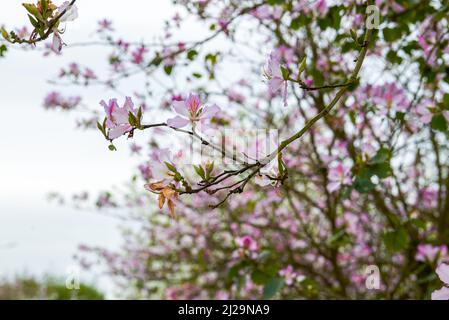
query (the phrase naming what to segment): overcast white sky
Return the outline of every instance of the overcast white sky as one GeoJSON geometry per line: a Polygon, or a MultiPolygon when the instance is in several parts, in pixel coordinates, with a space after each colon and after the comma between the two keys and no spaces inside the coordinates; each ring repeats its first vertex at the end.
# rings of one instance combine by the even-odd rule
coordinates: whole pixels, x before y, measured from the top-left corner
{"type": "MultiPolygon", "coordinates": [[[[67,268],[74,263],[72,257],[79,243],[116,247],[121,240],[114,219],[92,213],[81,212],[65,207],[59,207],[47,201],[46,195],[53,190],[66,194],[86,189],[94,191],[106,189],[113,185],[119,185],[128,179],[135,163],[129,159],[128,148],[122,148],[121,152],[110,153],[100,133],[75,130],[74,118],[63,114],[43,110],[42,105],[43,96],[53,88],[46,81],[56,75],[60,68],[75,60],[87,60],[92,66],[103,63],[104,55],[94,55],[91,51],[81,48],[65,50],[62,57],[43,58],[42,52],[25,52],[18,50],[9,51],[6,58],[0,60],[0,110],[2,117],[0,129],[0,277],[22,273],[39,274],[48,273],[64,275],[67,268]]],[[[85,40],[97,29],[97,20],[104,17],[113,19],[115,28],[128,39],[138,41],[159,34],[164,20],[172,16],[174,11],[169,0],[129,0],[125,2],[117,0],[98,0],[92,1],[78,0],[80,18],[68,26],[63,40],[68,44],[85,40]]],[[[0,23],[10,28],[19,27],[27,23],[26,11],[21,7],[22,0],[1,1],[0,23]]],[[[108,96],[104,89],[88,90],[73,88],[62,91],[69,94],[82,94],[86,104],[97,105],[99,100],[108,96]]]]}

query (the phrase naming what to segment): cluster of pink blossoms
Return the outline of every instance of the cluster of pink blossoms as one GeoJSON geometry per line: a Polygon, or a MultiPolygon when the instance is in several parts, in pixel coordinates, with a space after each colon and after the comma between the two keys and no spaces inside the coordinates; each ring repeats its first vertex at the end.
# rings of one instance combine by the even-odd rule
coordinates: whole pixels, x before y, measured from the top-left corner
{"type": "Polygon", "coordinates": [[[44,107],[47,109],[55,109],[60,108],[64,110],[70,110],[76,108],[80,103],[82,99],[80,96],[73,96],[67,97],[67,98],[63,96],[58,92],[50,92],[45,98],[44,103],[44,107]]]}

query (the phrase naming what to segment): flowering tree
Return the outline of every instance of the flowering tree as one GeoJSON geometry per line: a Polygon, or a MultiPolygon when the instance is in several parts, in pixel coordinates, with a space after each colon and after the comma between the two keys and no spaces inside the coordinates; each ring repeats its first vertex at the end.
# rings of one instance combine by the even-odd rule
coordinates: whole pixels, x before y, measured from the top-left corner
{"type": "MultiPolygon", "coordinates": [[[[104,86],[119,91],[122,83],[134,75],[145,78],[128,97],[107,97],[88,112],[79,125],[101,131],[111,151],[121,152],[114,141],[128,138],[133,155],[142,161],[126,192],[105,191],[96,199],[96,207],[128,217],[133,227],[124,233],[125,244],[119,253],[82,245],[80,261],[87,269],[97,258],[104,262],[108,272],[135,297],[164,297],[174,299],[219,298],[419,298],[449,299],[449,289],[440,285],[437,275],[447,284],[449,228],[449,158],[448,154],[449,88],[449,6],[445,1],[271,0],[209,0],[175,1],[180,12],[166,22],[164,35],[154,43],[133,43],[116,37],[112,20],[100,20],[97,36],[106,51],[111,73],[102,79],[93,68],[77,61],[61,71],[57,84],[104,86]],[[185,42],[176,36],[192,18],[208,32],[203,38],[185,42]]],[[[46,55],[62,53],[59,24],[76,18],[75,0],[56,7],[50,1],[42,0],[36,5],[26,5],[34,31],[2,32],[6,42],[3,51],[11,44],[33,45],[53,34],[53,43],[47,45],[46,55]]],[[[81,97],[65,97],[55,90],[46,97],[44,105],[50,109],[74,110],[80,105],[81,97]]],[[[77,205],[88,206],[88,193],[75,196],[77,205]]]]}

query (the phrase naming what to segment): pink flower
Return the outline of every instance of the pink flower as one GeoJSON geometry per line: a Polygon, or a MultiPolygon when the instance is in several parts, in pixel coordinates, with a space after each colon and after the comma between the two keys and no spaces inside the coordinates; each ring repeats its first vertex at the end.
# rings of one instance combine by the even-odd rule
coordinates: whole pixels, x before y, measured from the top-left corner
{"type": "Polygon", "coordinates": [[[114,29],[112,27],[112,21],[109,20],[105,18],[99,21],[98,22],[99,27],[98,32],[109,31],[114,31],[114,29]]]}
{"type": "Polygon", "coordinates": [[[284,106],[287,106],[287,94],[288,84],[286,80],[285,81],[282,74],[280,62],[276,54],[272,52],[269,57],[265,70],[265,75],[268,80],[270,94],[274,94],[279,91],[280,91],[283,97],[284,106]]]}
{"type": "Polygon", "coordinates": [[[53,34],[53,39],[51,49],[54,52],[58,54],[61,52],[63,43],[58,31],[56,29],[53,34]]]}
{"type": "Polygon", "coordinates": [[[97,79],[97,77],[93,70],[89,69],[91,68],[86,68],[83,74],[83,76],[85,79],[89,79],[93,80],[97,79]]]}
{"type": "Polygon", "coordinates": [[[328,9],[328,8],[327,4],[325,0],[318,0],[315,6],[316,10],[322,15],[325,15],[327,13],[328,9]]]}
{"type": "Polygon", "coordinates": [[[141,46],[131,53],[132,57],[132,62],[135,64],[141,64],[144,60],[144,55],[147,51],[147,49],[143,45],[141,46]]]}
{"type": "Polygon", "coordinates": [[[341,186],[351,184],[352,181],[350,175],[350,169],[346,167],[341,163],[340,163],[335,166],[331,166],[328,173],[328,181],[329,179],[328,190],[330,193],[334,192],[341,188],[341,186]]]}
{"type": "Polygon", "coordinates": [[[216,105],[208,106],[203,106],[198,95],[190,94],[186,101],[172,101],[173,109],[178,115],[175,117],[167,120],[167,124],[171,127],[176,128],[180,128],[184,127],[190,123],[194,126],[198,123],[202,125],[205,125],[206,120],[213,118],[216,114],[220,112],[220,108],[216,105]]]}
{"type": "Polygon", "coordinates": [[[81,101],[81,97],[77,96],[71,96],[67,98],[63,97],[60,93],[56,92],[50,92],[45,98],[44,103],[44,107],[47,109],[55,109],[59,107],[64,110],[68,110],[73,109],[78,106],[81,101]]]}
{"type": "Polygon", "coordinates": [[[70,73],[74,76],[77,77],[79,76],[81,72],[77,63],[71,63],[69,66],[70,73]]]}
{"type": "Polygon", "coordinates": [[[285,278],[285,283],[288,287],[289,286],[293,285],[296,281],[300,282],[304,280],[306,278],[302,275],[300,275],[296,273],[291,265],[288,265],[287,267],[279,271],[279,275],[285,278]]]}
{"type": "Polygon", "coordinates": [[[433,115],[430,111],[428,107],[422,104],[421,104],[416,107],[415,112],[417,116],[420,120],[422,123],[426,124],[430,123],[433,115]]]}
{"type": "Polygon", "coordinates": [[[445,261],[448,259],[447,252],[448,251],[446,246],[445,245],[439,246],[434,246],[430,244],[419,244],[417,248],[417,252],[415,256],[416,261],[428,262],[432,263],[445,261]]]}
{"type": "Polygon", "coordinates": [[[108,104],[103,100],[99,103],[103,106],[107,116],[106,126],[109,130],[108,136],[111,140],[119,137],[124,134],[132,130],[133,127],[129,124],[129,114],[130,112],[136,116],[137,116],[137,111],[134,107],[131,97],[126,97],[125,103],[123,107],[121,108],[118,106],[117,99],[110,99],[108,104]]]}
{"type": "Polygon", "coordinates": [[[436,272],[440,279],[440,280],[446,285],[441,288],[432,292],[431,297],[432,300],[449,300],[449,265],[445,264],[441,264],[437,267],[436,272]]]}
{"type": "Polygon", "coordinates": [[[239,237],[235,240],[237,245],[241,248],[251,251],[257,251],[258,247],[258,246],[255,240],[250,236],[242,236],[244,237],[239,237]]]}
{"type": "Polygon", "coordinates": [[[66,11],[63,16],[58,20],[61,22],[66,22],[73,21],[78,18],[78,10],[76,5],[70,5],[70,3],[69,1],[65,1],[59,8],[58,6],[58,13],[62,13],[64,10],[66,11]]]}

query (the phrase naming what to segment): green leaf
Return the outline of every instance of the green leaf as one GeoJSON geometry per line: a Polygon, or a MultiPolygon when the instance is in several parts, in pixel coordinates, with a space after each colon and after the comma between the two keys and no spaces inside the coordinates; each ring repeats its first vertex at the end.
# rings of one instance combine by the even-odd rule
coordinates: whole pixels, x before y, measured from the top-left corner
{"type": "Polygon", "coordinates": [[[409,222],[418,228],[424,230],[426,229],[426,221],[419,219],[411,219],[409,222]]]}
{"type": "Polygon", "coordinates": [[[28,17],[30,21],[34,28],[36,28],[36,29],[40,27],[38,21],[35,19],[29,14],[28,13],[28,17]]]}
{"type": "Polygon", "coordinates": [[[292,20],[290,24],[290,28],[294,30],[298,30],[302,27],[306,26],[310,21],[310,17],[307,16],[303,14],[300,14],[300,15],[292,20]]]}
{"type": "Polygon", "coordinates": [[[38,20],[42,22],[45,22],[42,16],[37,7],[33,4],[31,4],[23,3],[23,5],[28,12],[38,20]]]}
{"type": "Polygon", "coordinates": [[[388,42],[392,42],[397,40],[401,38],[402,36],[401,29],[397,28],[385,28],[383,29],[383,33],[384,39],[388,42]]]}
{"type": "Polygon", "coordinates": [[[408,248],[409,243],[410,241],[409,236],[407,232],[404,227],[400,227],[396,230],[385,233],[383,237],[383,241],[387,249],[393,252],[400,252],[408,248]]]}
{"type": "Polygon", "coordinates": [[[445,93],[443,97],[442,103],[444,108],[448,110],[449,110],[449,93],[445,93]]]}
{"type": "Polygon", "coordinates": [[[175,166],[168,162],[164,162],[168,169],[173,172],[176,173],[177,173],[177,170],[175,166]]]}
{"type": "Polygon", "coordinates": [[[40,1],[41,5],[42,11],[44,15],[45,16],[48,9],[48,0],[42,0],[40,1]]]}
{"type": "Polygon", "coordinates": [[[354,29],[350,29],[350,33],[351,37],[355,43],[358,43],[358,40],[356,31],[354,29]]]}
{"type": "Polygon", "coordinates": [[[381,148],[372,159],[369,160],[368,164],[380,164],[390,160],[390,150],[385,148],[381,148]]]}
{"type": "Polygon", "coordinates": [[[108,147],[109,150],[112,151],[116,151],[117,150],[116,147],[112,144],[111,143],[108,147]]]}
{"type": "Polygon", "coordinates": [[[7,50],[7,49],[6,45],[2,44],[1,46],[0,44],[0,57],[4,57],[5,53],[7,50]]]}
{"type": "Polygon", "coordinates": [[[263,272],[257,269],[255,269],[251,274],[251,278],[254,283],[258,285],[265,285],[269,279],[269,277],[263,272]]]}
{"type": "Polygon", "coordinates": [[[128,120],[129,124],[133,127],[136,127],[138,125],[136,116],[131,112],[129,112],[128,115],[128,120]]]}
{"type": "Polygon", "coordinates": [[[206,165],[206,180],[208,180],[211,176],[212,173],[214,169],[214,162],[208,162],[206,165]]]}
{"type": "Polygon", "coordinates": [[[140,128],[141,126],[142,115],[143,115],[142,107],[139,107],[137,114],[137,127],[140,128]]]}
{"type": "Polygon", "coordinates": [[[442,114],[437,114],[433,116],[431,122],[431,129],[439,131],[444,132],[448,129],[448,125],[445,118],[442,114]]]}
{"type": "Polygon", "coordinates": [[[288,69],[283,66],[281,66],[281,72],[284,80],[288,80],[289,78],[290,73],[288,69]]]}
{"type": "Polygon", "coordinates": [[[335,248],[340,246],[347,242],[347,234],[345,229],[344,228],[337,231],[327,239],[327,243],[330,247],[334,247],[335,248]]]}
{"type": "Polygon", "coordinates": [[[274,297],[282,288],[284,284],[284,279],[282,278],[276,277],[268,280],[263,289],[263,298],[266,299],[270,299],[274,297]]]}
{"type": "Polygon", "coordinates": [[[206,180],[206,177],[205,172],[202,166],[200,165],[198,166],[194,165],[194,168],[197,174],[204,180],[206,180]]]}
{"type": "Polygon", "coordinates": [[[187,58],[191,61],[192,61],[197,57],[198,53],[196,50],[192,49],[193,50],[189,50],[187,54],[187,58]]]}
{"type": "Polygon", "coordinates": [[[298,75],[298,79],[299,79],[301,74],[305,71],[306,65],[306,57],[304,57],[301,61],[299,67],[298,75]]]}
{"type": "Polygon", "coordinates": [[[2,35],[5,40],[9,41],[10,37],[7,31],[2,27],[1,26],[0,31],[2,35]]]}
{"type": "Polygon", "coordinates": [[[356,190],[361,193],[367,193],[375,188],[375,186],[370,180],[365,178],[361,178],[357,177],[353,185],[356,190]]]}
{"type": "Polygon", "coordinates": [[[167,75],[171,75],[171,74],[173,70],[173,66],[171,65],[167,65],[165,66],[164,67],[164,71],[167,75]]]}

